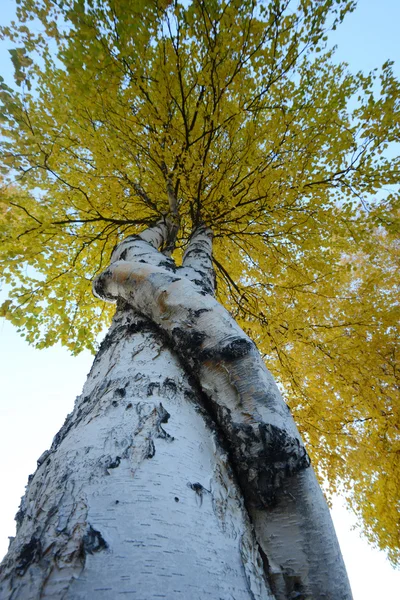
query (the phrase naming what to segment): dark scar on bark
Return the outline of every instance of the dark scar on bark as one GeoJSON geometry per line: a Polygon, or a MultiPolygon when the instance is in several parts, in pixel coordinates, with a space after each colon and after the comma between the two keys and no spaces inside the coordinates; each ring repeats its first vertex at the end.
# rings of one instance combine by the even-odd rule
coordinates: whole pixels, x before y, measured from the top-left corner
{"type": "Polygon", "coordinates": [[[109,548],[107,543],[102,536],[100,532],[96,530],[89,524],[86,534],[83,536],[81,546],[81,551],[83,555],[88,554],[93,554],[100,551],[109,548]]]}
{"type": "Polygon", "coordinates": [[[177,385],[173,379],[167,377],[164,381],[162,385],[163,387],[166,391],[170,391],[172,394],[176,394],[177,390],[177,385]]]}
{"type": "Polygon", "coordinates": [[[139,333],[158,333],[158,330],[150,320],[146,318],[141,318],[134,322],[129,323],[126,325],[120,325],[111,330],[106,336],[100,345],[95,361],[98,362],[99,358],[119,339],[127,335],[133,335],[139,333]]]}
{"type": "Polygon", "coordinates": [[[125,388],[118,388],[115,390],[115,394],[122,398],[126,396],[126,392],[125,388]]]}
{"type": "Polygon", "coordinates": [[[23,576],[26,571],[31,564],[39,561],[42,555],[42,549],[40,540],[33,535],[29,542],[23,545],[19,554],[16,560],[17,564],[15,568],[16,572],[19,576],[23,576]]]}
{"type": "Polygon", "coordinates": [[[271,424],[260,423],[253,425],[236,423],[226,421],[226,427],[232,446],[239,477],[250,483],[246,488],[246,494],[253,505],[261,507],[270,507],[275,505],[277,492],[281,486],[282,480],[296,474],[310,466],[310,460],[305,449],[300,444],[298,439],[289,436],[286,432],[271,424]]]}
{"type": "Polygon", "coordinates": [[[185,258],[193,254],[197,256],[202,255],[207,259],[209,259],[209,255],[210,255],[208,248],[208,242],[197,241],[196,243],[195,241],[195,247],[189,248],[185,253],[185,258]],[[203,248],[199,246],[203,245],[203,248]]]}
{"type": "Polygon", "coordinates": [[[164,259],[158,263],[158,266],[166,269],[175,273],[177,272],[178,268],[174,262],[175,261],[171,260],[164,259]]]}
{"type": "Polygon", "coordinates": [[[57,449],[57,448],[65,438],[70,430],[71,430],[74,424],[73,417],[73,413],[70,413],[66,418],[63,425],[59,431],[55,436],[52,443],[51,450],[53,451],[57,449]]]}
{"type": "MultiPolygon", "coordinates": [[[[220,406],[202,390],[200,382],[193,374],[193,366],[199,361],[202,351],[200,347],[207,335],[175,328],[171,331],[173,346],[179,355],[183,366],[188,374],[190,386],[197,391],[196,395],[185,390],[185,397],[196,404],[196,408],[204,417],[207,423],[217,436],[219,442],[232,458],[232,465],[246,500],[253,506],[267,508],[276,504],[277,494],[284,478],[294,475],[310,467],[310,460],[305,449],[296,438],[292,437],[285,431],[273,425],[260,423],[249,424],[233,422],[231,412],[227,407],[220,406]]],[[[253,351],[256,347],[252,341],[240,337],[207,352],[215,359],[228,361],[240,358],[253,351]]]]}
{"type": "Polygon", "coordinates": [[[288,598],[292,598],[296,600],[306,600],[308,594],[305,592],[303,584],[300,577],[288,572],[288,570],[283,570],[283,576],[285,583],[286,591],[288,598]]]}
{"type": "Polygon", "coordinates": [[[112,272],[109,267],[96,279],[94,283],[93,288],[97,296],[104,300],[105,299],[112,301],[116,300],[115,296],[111,295],[107,289],[107,280],[112,279],[112,272]]]}
{"type": "Polygon", "coordinates": [[[210,490],[207,490],[203,485],[198,482],[194,483],[190,483],[190,482],[187,484],[189,488],[196,492],[198,494],[202,494],[204,490],[205,491],[209,493],[210,493],[210,490]]]}
{"type": "MultiPolygon", "coordinates": [[[[15,516],[15,520],[17,525],[17,530],[18,530],[22,523],[25,517],[26,511],[22,506],[22,502],[15,516]]],[[[34,475],[30,475],[28,479],[28,485],[32,480],[34,475]]]]}
{"type": "Polygon", "coordinates": [[[199,357],[202,360],[207,360],[211,358],[220,361],[232,361],[236,359],[242,358],[255,349],[255,346],[253,342],[244,338],[237,338],[227,344],[222,344],[210,349],[202,351],[199,357]]]}
{"type": "Polygon", "coordinates": [[[211,309],[205,308],[200,308],[202,309],[192,310],[194,309],[189,309],[189,316],[193,319],[197,319],[201,314],[206,313],[211,311],[211,309]]]}
{"type": "Polygon", "coordinates": [[[156,452],[154,443],[152,439],[150,438],[148,441],[148,446],[145,458],[150,459],[154,457],[155,453],[156,452]]]}
{"type": "Polygon", "coordinates": [[[159,423],[167,423],[171,415],[168,412],[160,402],[158,409],[157,410],[159,418],[159,423]]]}
{"type": "Polygon", "coordinates": [[[53,505],[49,510],[47,516],[50,517],[54,516],[58,511],[58,509],[57,505],[53,505]]]}
{"type": "Polygon", "coordinates": [[[132,234],[128,236],[121,242],[118,242],[113,248],[111,254],[111,256],[121,243],[124,243],[130,241],[134,241],[141,240],[140,236],[136,234],[132,234]]]}
{"type": "Polygon", "coordinates": [[[160,383],[158,382],[152,382],[148,384],[147,391],[147,396],[149,396],[153,395],[155,390],[158,390],[159,394],[160,392],[160,383]]]}
{"type": "Polygon", "coordinates": [[[214,291],[208,285],[204,283],[204,281],[197,279],[193,279],[192,282],[193,283],[201,289],[196,292],[201,295],[205,296],[209,294],[213,296],[214,291]]]}
{"type": "Polygon", "coordinates": [[[108,469],[113,469],[119,467],[121,461],[121,457],[120,456],[116,456],[116,458],[108,463],[106,467],[108,469]]]}
{"type": "Polygon", "coordinates": [[[158,419],[157,426],[157,437],[164,439],[168,441],[173,441],[174,437],[169,434],[162,428],[161,424],[167,423],[171,415],[166,411],[161,402],[157,408],[158,419]]]}
{"type": "Polygon", "coordinates": [[[211,490],[208,490],[198,482],[193,483],[187,482],[187,486],[194,491],[199,498],[200,500],[200,506],[202,505],[203,497],[204,493],[211,493],[211,490]]]}
{"type": "Polygon", "coordinates": [[[206,334],[199,332],[193,331],[189,331],[180,327],[176,327],[172,330],[172,334],[177,350],[180,354],[187,353],[192,356],[196,356],[199,352],[199,348],[202,343],[206,338],[206,334]]]}

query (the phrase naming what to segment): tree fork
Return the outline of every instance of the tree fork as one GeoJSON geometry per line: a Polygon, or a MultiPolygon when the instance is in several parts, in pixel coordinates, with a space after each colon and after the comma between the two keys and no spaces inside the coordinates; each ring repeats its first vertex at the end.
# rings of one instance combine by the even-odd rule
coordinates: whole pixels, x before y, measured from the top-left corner
{"type": "MultiPolygon", "coordinates": [[[[197,375],[202,389],[210,398],[218,424],[223,430],[229,442],[240,476],[246,483],[243,489],[250,490],[254,506],[270,506],[274,500],[275,491],[282,477],[293,474],[309,466],[309,460],[300,437],[284,403],[253,342],[243,332],[229,314],[214,298],[214,272],[212,264],[212,232],[203,226],[194,232],[184,256],[182,268],[173,267],[158,250],[160,233],[154,236],[149,229],[141,236],[128,238],[114,250],[109,268],[94,281],[94,293],[104,299],[113,301],[122,298],[135,310],[151,319],[166,333],[178,355],[184,357],[197,375]]],[[[158,225],[156,231],[168,236],[168,227],[158,225]]]]}
{"type": "Polygon", "coordinates": [[[266,557],[266,570],[277,600],[293,597],[312,598],[351,599],[351,593],[345,569],[329,512],[293,419],[271,375],[254,345],[228,313],[214,298],[214,273],[212,263],[212,231],[201,225],[192,236],[181,268],[158,252],[158,242],[148,232],[125,239],[113,252],[110,267],[94,281],[94,293],[111,302],[121,297],[138,312],[147,316],[165,332],[177,353],[194,373],[210,403],[212,415],[228,442],[231,455],[257,535],[258,541],[266,557]],[[291,525],[283,540],[276,540],[280,528],[286,529],[291,525]]]}

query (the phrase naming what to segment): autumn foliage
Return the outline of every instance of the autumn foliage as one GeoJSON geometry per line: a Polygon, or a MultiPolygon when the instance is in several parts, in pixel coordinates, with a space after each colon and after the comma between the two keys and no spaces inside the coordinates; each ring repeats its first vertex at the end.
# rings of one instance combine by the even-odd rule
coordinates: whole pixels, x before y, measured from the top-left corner
{"type": "Polygon", "coordinates": [[[175,250],[178,260],[193,227],[201,221],[214,228],[218,297],[255,341],[279,383],[304,435],[315,466],[330,491],[342,490],[362,520],[365,533],[396,561],[399,555],[400,434],[398,359],[398,196],[393,190],[399,176],[398,159],[392,159],[391,143],[399,140],[399,87],[388,61],[379,72],[352,75],[328,47],[330,33],[355,6],[345,0],[270,0],[195,0],[188,2],[109,0],[66,0],[62,2],[20,0],[16,25],[2,30],[16,48],[12,52],[17,88],[0,85],[4,189],[0,195],[1,275],[11,290],[0,311],[34,344],[43,348],[59,341],[75,352],[96,348],[96,337],[110,318],[109,308],[90,295],[91,280],[106,266],[112,247],[121,239],[173,210],[180,223],[175,250]]]}

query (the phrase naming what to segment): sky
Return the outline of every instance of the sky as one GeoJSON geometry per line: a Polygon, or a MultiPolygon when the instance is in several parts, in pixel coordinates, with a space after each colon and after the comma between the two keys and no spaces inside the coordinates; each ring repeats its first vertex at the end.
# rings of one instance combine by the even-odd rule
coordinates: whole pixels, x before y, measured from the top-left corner
{"type": "MultiPolygon", "coordinates": [[[[2,490],[0,497],[0,557],[7,551],[8,537],[14,535],[15,528],[13,519],[29,475],[35,470],[37,458],[51,445],[52,438],[61,426],[66,416],[72,409],[75,398],[80,393],[93,359],[89,353],[83,353],[77,357],[71,357],[65,349],[58,347],[39,351],[29,346],[10,324],[0,320],[0,454],[0,478],[2,490]]],[[[394,71],[400,76],[400,37],[398,33],[398,25],[400,21],[400,0],[359,0],[357,9],[331,37],[332,42],[338,45],[337,60],[346,61],[352,71],[367,71],[380,66],[389,58],[399,59],[394,71]]],[[[333,517],[353,590],[354,600],[383,600],[397,597],[400,589],[400,571],[393,570],[382,552],[375,551],[354,529],[355,519],[343,506],[341,499],[337,498],[334,503],[333,517]]],[[[9,77],[11,72],[7,46],[0,42],[0,75],[9,77]]],[[[0,24],[6,25],[13,16],[14,0],[1,0],[0,24]]]]}

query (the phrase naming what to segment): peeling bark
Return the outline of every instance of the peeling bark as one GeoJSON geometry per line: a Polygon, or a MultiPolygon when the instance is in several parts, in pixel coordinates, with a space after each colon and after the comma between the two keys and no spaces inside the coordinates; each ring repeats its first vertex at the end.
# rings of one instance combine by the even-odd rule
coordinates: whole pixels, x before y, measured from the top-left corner
{"type": "Polygon", "coordinates": [[[82,393],[49,450],[39,458],[37,471],[31,476],[17,516],[17,534],[1,567],[0,600],[45,598],[86,599],[113,599],[120,594],[133,594],[135,598],[204,598],[229,600],[352,599],[347,578],[327,508],[292,417],[254,345],[214,297],[215,279],[212,264],[212,233],[202,226],[193,234],[180,267],[158,249],[169,243],[168,225],[161,223],[137,236],[130,236],[115,248],[109,268],[93,283],[96,295],[119,304],[113,324],[100,349],[82,393]]]}
{"type": "Polygon", "coordinates": [[[201,598],[274,599],[264,575],[262,560],[239,487],[216,428],[202,405],[202,399],[163,335],[148,319],[138,316],[127,307],[120,308],[97,356],[83,391],[50,448],[38,461],[38,469],[31,478],[18,514],[18,529],[1,569],[0,598],[13,600],[94,598],[112,600],[120,594],[134,594],[134,598],[201,598]]]}

